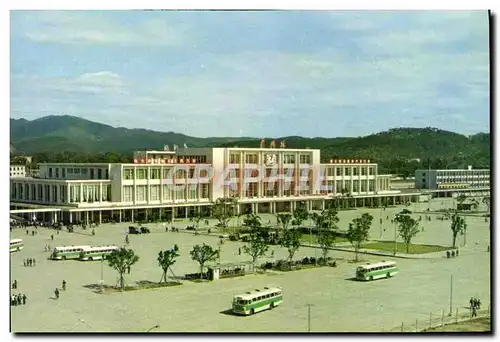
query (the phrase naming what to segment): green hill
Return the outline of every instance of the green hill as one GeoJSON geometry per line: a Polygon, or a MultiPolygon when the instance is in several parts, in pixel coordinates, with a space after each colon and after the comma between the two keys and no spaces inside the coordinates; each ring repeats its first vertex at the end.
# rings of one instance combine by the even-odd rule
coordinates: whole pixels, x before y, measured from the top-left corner
{"type": "MultiPolygon", "coordinates": [[[[130,129],[106,125],[71,116],[47,116],[36,120],[10,119],[11,149],[17,154],[33,155],[37,161],[130,161],[132,151],[144,149],[162,149],[165,144],[172,148],[174,144],[182,147],[185,143],[190,147],[259,147],[261,138],[241,137],[222,137],[198,138],[172,132],[160,132],[142,129],[130,129]]],[[[387,131],[362,137],[310,138],[294,136],[275,138],[266,137],[266,146],[273,139],[280,141],[285,140],[287,148],[304,148],[321,149],[323,162],[336,157],[371,159],[379,163],[380,171],[409,175],[417,168],[437,167],[444,168],[461,168],[471,165],[478,167],[490,167],[490,133],[479,133],[469,137],[464,135],[434,128],[395,128],[387,131]]]]}

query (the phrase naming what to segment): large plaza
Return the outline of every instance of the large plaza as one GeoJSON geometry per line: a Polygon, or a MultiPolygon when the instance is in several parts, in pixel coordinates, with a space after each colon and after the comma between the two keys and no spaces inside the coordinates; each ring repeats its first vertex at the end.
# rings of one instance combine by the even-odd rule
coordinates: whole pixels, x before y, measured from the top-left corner
{"type": "MultiPolygon", "coordinates": [[[[142,332],[158,325],[153,331],[177,332],[208,331],[216,332],[247,331],[279,332],[308,331],[308,313],[307,304],[311,304],[311,331],[387,331],[405,322],[428,319],[429,312],[449,311],[450,302],[450,276],[453,275],[453,309],[458,308],[463,311],[472,296],[479,297],[487,305],[490,301],[490,254],[485,251],[490,244],[489,222],[480,217],[467,216],[467,242],[464,247],[464,236],[459,236],[460,257],[448,259],[440,255],[417,259],[390,258],[397,261],[400,273],[392,279],[365,283],[352,281],[356,265],[347,261],[355,257],[351,252],[331,251],[330,256],[338,259],[338,266],[282,273],[272,272],[204,283],[183,282],[182,286],[118,293],[100,294],[83,286],[100,283],[102,267],[105,283],[112,286],[117,283],[117,273],[104,262],[54,261],[47,259],[49,253],[44,251],[44,246],[124,244],[128,224],[104,224],[97,227],[95,236],[77,227],[74,234],[62,231],[57,235],[53,229],[39,228],[39,235],[27,236],[24,230],[14,229],[10,238],[23,238],[26,246],[21,252],[11,253],[11,280],[17,279],[19,286],[13,293],[27,293],[28,304],[11,308],[11,325],[14,332],[84,331],[127,332],[142,332]],[[232,295],[269,285],[280,285],[284,292],[284,304],[274,310],[263,312],[250,317],[236,317],[224,312],[231,308],[232,295]],[[54,300],[54,290],[64,279],[68,284],[68,289],[62,292],[59,300],[54,300]],[[23,260],[30,257],[37,260],[36,267],[23,267],[23,260]],[[49,238],[54,233],[54,242],[49,238]]],[[[160,281],[161,271],[156,262],[157,253],[178,244],[181,254],[172,270],[178,276],[199,271],[199,265],[190,258],[189,253],[193,246],[204,242],[218,248],[218,235],[195,235],[182,231],[187,222],[174,224],[182,230],[178,233],[166,232],[162,225],[150,224],[151,234],[130,236],[130,246],[141,258],[126,277],[126,282],[131,285],[140,280],[160,281]]],[[[414,204],[410,207],[392,207],[385,210],[366,208],[339,212],[339,228],[344,230],[353,218],[367,211],[374,217],[370,239],[377,241],[382,230],[382,240],[393,240],[394,228],[386,218],[406,208],[416,211],[451,206],[450,199],[437,199],[429,203],[414,204]],[[383,222],[381,230],[379,222],[381,217],[383,222]]],[[[439,221],[433,215],[432,221],[422,222],[425,229],[414,239],[415,243],[451,245],[450,221],[439,221]]],[[[221,262],[225,263],[251,260],[247,255],[238,255],[238,249],[244,243],[227,241],[221,248],[221,262]]],[[[294,259],[320,254],[312,248],[301,247],[294,259]]],[[[274,246],[274,259],[285,258],[287,253],[284,248],[274,246]]],[[[362,259],[370,262],[389,258],[375,255],[361,255],[362,259]]],[[[275,216],[262,214],[263,220],[275,222],[275,216]]]]}

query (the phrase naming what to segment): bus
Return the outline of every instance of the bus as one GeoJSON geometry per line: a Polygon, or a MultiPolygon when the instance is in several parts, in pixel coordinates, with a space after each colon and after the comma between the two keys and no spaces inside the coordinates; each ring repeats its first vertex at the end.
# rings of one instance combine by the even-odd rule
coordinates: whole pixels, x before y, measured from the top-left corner
{"type": "Polygon", "coordinates": [[[87,247],[82,250],[80,254],[79,259],[83,261],[90,261],[97,260],[106,259],[106,257],[114,251],[119,249],[119,247],[115,246],[100,246],[96,247],[87,247]]]}
{"type": "Polygon", "coordinates": [[[24,247],[24,243],[22,239],[14,239],[10,240],[10,252],[13,252],[22,250],[24,247]]]}
{"type": "Polygon", "coordinates": [[[278,287],[264,287],[262,290],[256,289],[253,291],[247,292],[243,294],[237,295],[233,297],[232,310],[235,314],[246,315],[252,315],[257,312],[269,309],[272,309],[282,303],[282,289],[278,287]]]}
{"type": "Polygon", "coordinates": [[[387,262],[383,261],[377,263],[361,265],[356,269],[356,279],[365,281],[369,280],[373,280],[383,278],[389,278],[393,276],[399,272],[398,268],[396,267],[396,263],[392,261],[387,262]]]}
{"type": "Polygon", "coordinates": [[[91,246],[57,246],[59,247],[55,247],[51,255],[51,259],[56,260],[77,259],[80,257],[80,253],[82,252],[84,248],[88,248],[91,246]]]}

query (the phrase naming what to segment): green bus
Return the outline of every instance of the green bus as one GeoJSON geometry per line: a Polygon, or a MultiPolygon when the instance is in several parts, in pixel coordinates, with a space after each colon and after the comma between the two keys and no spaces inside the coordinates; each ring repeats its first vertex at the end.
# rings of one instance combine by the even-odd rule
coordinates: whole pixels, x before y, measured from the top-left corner
{"type": "Polygon", "coordinates": [[[80,253],[82,252],[84,248],[90,248],[90,246],[57,246],[59,247],[55,247],[51,255],[51,259],[56,260],[77,259],[80,257],[80,253]]]}
{"type": "Polygon", "coordinates": [[[120,249],[116,246],[100,246],[96,247],[85,247],[81,252],[79,258],[82,261],[90,261],[97,260],[106,259],[106,257],[114,251],[120,249]]]}
{"type": "Polygon", "coordinates": [[[10,240],[10,252],[20,251],[20,250],[24,248],[24,243],[22,239],[14,239],[10,240]]]}
{"type": "Polygon", "coordinates": [[[233,297],[232,310],[235,314],[246,315],[252,315],[257,312],[269,309],[272,309],[282,303],[282,289],[278,287],[264,287],[264,289],[262,290],[257,289],[253,291],[247,292],[243,294],[237,295],[233,297]]]}
{"type": "Polygon", "coordinates": [[[383,278],[389,278],[393,276],[399,272],[398,268],[396,267],[396,263],[392,261],[387,262],[383,261],[377,263],[361,265],[356,269],[356,279],[365,281],[378,279],[383,278]]]}

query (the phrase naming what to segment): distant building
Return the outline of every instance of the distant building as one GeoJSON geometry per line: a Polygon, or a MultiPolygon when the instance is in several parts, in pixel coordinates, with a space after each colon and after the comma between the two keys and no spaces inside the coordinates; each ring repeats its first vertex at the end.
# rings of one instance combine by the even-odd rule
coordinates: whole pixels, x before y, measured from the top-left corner
{"type": "Polygon", "coordinates": [[[26,165],[16,164],[14,165],[10,165],[10,177],[26,177],[26,165]]]}
{"type": "Polygon", "coordinates": [[[426,189],[432,192],[475,194],[482,195],[483,192],[490,192],[490,169],[473,169],[471,165],[466,169],[443,169],[437,170],[429,169],[415,170],[415,189],[426,189]]]}

